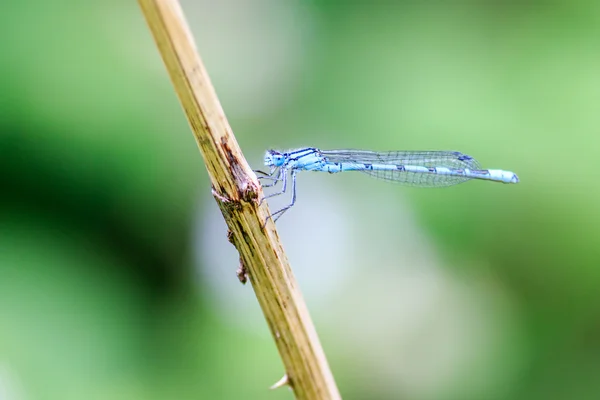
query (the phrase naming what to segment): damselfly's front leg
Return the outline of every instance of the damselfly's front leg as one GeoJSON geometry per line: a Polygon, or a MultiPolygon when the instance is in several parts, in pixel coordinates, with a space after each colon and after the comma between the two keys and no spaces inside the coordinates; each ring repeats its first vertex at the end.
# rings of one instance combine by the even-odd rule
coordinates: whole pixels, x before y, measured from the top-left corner
{"type": "Polygon", "coordinates": [[[289,205],[273,213],[272,213],[270,217],[267,217],[267,220],[274,217],[273,222],[275,222],[288,210],[292,207],[293,207],[296,201],[296,175],[297,171],[293,169],[291,174],[292,180],[292,196],[291,201],[289,205]]]}
{"type": "Polygon", "coordinates": [[[264,196],[260,203],[262,203],[265,199],[273,197],[278,196],[286,192],[287,186],[287,169],[285,169],[281,168],[277,180],[272,184],[266,186],[262,186],[265,187],[274,186],[277,182],[282,181],[282,187],[280,191],[264,196]]]}
{"type": "Polygon", "coordinates": [[[280,168],[278,172],[278,177],[264,177],[273,179],[273,183],[265,185],[262,187],[271,187],[276,185],[280,181],[282,181],[282,187],[280,191],[265,196],[259,201],[259,207],[266,199],[280,195],[286,192],[287,186],[287,169],[280,168]]]}
{"type": "Polygon", "coordinates": [[[267,184],[261,184],[263,188],[266,187],[270,187],[275,186],[278,182],[282,180],[281,176],[282,174],[282,170],[283,169],[279,168],[275,170],[274,170],[270,173],[265,172],[260,170],[254,170],[254,171],[259,181],[262,179],[273,181],[271,183],[267,184]]]}

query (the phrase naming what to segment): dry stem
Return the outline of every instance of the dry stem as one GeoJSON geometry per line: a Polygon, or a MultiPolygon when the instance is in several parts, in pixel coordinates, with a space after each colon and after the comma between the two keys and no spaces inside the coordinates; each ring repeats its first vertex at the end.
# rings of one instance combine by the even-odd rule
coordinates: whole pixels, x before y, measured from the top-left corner
{"type": "Polygon", "coordinates": [[[197,51],[180,6],[176,0],[138,0],[170,76],[205,162],[212,184],[214,196],[230,229],[230,239],[239,251],[241,264],[247,272],[286,369],[287,383],[292,387],[297,399],[340,399],[339,394],[303,299],[289,265],[273,223],[269,221],[264,229],[262,225],[269,214],[266,202],[259,206],[258,199],[263,197],[262,190],[248,164],[243,156],[222,109],[207,73],[197,51]]]}

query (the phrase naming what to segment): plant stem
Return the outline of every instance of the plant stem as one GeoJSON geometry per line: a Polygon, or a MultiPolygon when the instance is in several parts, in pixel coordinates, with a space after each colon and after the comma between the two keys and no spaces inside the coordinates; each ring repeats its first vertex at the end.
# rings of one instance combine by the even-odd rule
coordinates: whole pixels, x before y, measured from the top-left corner
{"type": "Polygon", "coordinates": [[[229,238],[240,254],[240,262],[251,282],[286,369],[287,378],[275,385],[289,384],[298,399],[341,399],[339,393],[305,304],[272,221],[262,227],[269,212],[266,202],[260,205],[258,200],[264,197],[257,179],[243,156],[198,53],[178,0],[138,0],[184,110],[205,162],[211,182],[214,196],[221,209],[230,231],[229,238]]]}

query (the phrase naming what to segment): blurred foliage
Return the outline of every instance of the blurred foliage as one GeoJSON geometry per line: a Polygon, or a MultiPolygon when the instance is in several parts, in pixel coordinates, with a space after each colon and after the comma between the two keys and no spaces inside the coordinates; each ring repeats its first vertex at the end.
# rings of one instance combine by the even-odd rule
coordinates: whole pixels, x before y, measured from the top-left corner
{"type": "MultiPolygon", "coordinates": [[[[439,2],[414,2],[229,0],[222,2],[182,2],[224,107],[250,162],[258,165],[264,148],[305,146],[381,149],[456,149],[477,156],[485,166],[515,170],[522,180],[517,188],[475,183],[437,192],[382,189],[390,197],[407,197],[419,226],[431,238],[455,277],[469,287],[469,277],[483,270],[510,301],[516,326],[506,327],[506,339],[484,359],[491,376],[466,368],[462,377],[430,392],[401,388],[389,377],[376,383],[363,378],[368,364],[343,343],[347,328],[333,324],[334,306],[323,341],[344,398],[485,399],[594,399],[600,397],[600,249],[598,241],[600,186],[596,184],[600,93],[600,4],[592,1],[468,2],[462,5],[439,2]]],[[[273,343],[267,334],[250,332],[226,319],[209,291],[210,283],[195,270],[212,267],[194,259],[196,225],[208,218],[209,185],[201,159],[136,2],[23,1],[0,4],[0,35],[3,39],[0,78],[0,393],[1,399],[292,398],[287,390],[266,391],[284,373],[273,343]]],[[[409,368],[402,354],[388,354],[399,369],[409,368]]],[[[377,229],[378,224],[357,213],[357,223],[377,229]]],[[[345,185],[346,199],[358,195],[354,185],[345,185]]],[[[373,312],[384,323],[386,314],[373,312]]]]}

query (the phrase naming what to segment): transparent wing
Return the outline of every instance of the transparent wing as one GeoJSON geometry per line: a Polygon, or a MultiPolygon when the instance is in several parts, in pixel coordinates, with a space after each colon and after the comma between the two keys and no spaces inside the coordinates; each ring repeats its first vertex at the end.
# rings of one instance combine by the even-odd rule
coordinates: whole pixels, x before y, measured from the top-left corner
{"type": "MultiPolygon", "coordinates": [[[[446,168],[452,170],[460,170],[464,169],[481,170],[479,162],[472,157],[456,151],[396,151],[380,152],[356,150],[332,150],[321,152],[328,162],[337,163],[370,164],[382,165],[423,167],[430,168],[446,168]]],[[[426,187],[438,187],[455,185],[467,181],[473,178],[457,175],[451,175],[434,172],[421,172],[407,171],[402,168],[381,170],[373,168],[359,171],[376,178],[409,186],[426,187]]]]}

